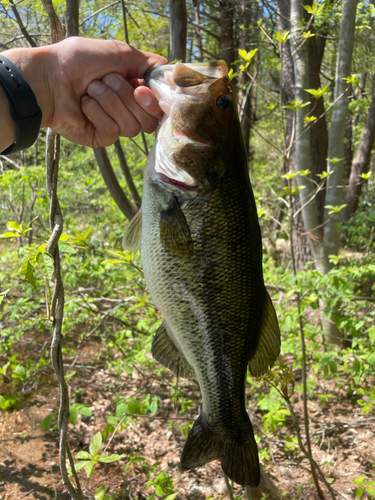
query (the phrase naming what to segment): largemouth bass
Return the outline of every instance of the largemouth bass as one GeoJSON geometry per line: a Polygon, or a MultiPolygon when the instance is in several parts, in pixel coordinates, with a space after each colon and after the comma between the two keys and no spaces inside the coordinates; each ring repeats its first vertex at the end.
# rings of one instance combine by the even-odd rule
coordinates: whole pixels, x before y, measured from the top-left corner
{"type": "Polygon", "coordinates": [[[276,313],[264,285],[262,269],[262,243],[255,202],[248,173],[247,159],[238,116],[236,93],[228,77],[225,61],[212,64],[178,64],[156,67],[146,78],[165,114],[158,135],[158,139],[146,163],[142,208],[129,225],[124,240],[124,247],[135,250],[140,246],[146,282],[154,302],[163,315],[164,321],[153,339],[152,352],[154,358],[179,376],[197,378],[203,401],[201,413],[190,432],[181,455],[181,466],[187,470],[219,458],[225,475],[241,485],[258,486],[260,478],[258,453],[251,423],[246,411],[245,386],[248,365],[252,376],[263,375],[277,358],[280,348],[280,335],[276,313]]]}

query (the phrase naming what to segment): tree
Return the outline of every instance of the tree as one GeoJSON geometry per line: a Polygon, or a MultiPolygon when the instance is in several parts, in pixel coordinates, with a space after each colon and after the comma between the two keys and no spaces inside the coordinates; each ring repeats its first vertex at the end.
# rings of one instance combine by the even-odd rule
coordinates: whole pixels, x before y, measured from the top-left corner
{"type": "MultiPolygon", "coordinates": [[[[338,254],[339,244],[339,209],[343,202],[344,162],[344,148],[345,126],[347,117],[349,85],[345,79],[350,78],[351,58],[353,50],[356,7],[357,2],[352,0],[344,0],[343,5],[339,47],[338,51],[333,111],[329,136],[326,194],[323,224],[320,223],[315,187],[309,174],[298,175],[297,179],[300,193],[305,231],[309,237],[309,243],[316,267],[322,274],[328,273],[333,266],[329,256],[338,254]]],[[[295,143],[296,172],[311,171],[309,130],[304,127],[308,116],[307,107],[303,105],[308,101],[307,91],[309,83],[309,77],[308,50],[303,36],[305,32],[299,27],[303,21],[303,2],[299,0],[291,0],[292,48],[294,60],[296,95],[298,102],[296,113],[295,143]]],[[[321,320],[329,342],[341,345],[342,336],[332,319],[325,318],[326,303],[321,300],[321,320]]]]}

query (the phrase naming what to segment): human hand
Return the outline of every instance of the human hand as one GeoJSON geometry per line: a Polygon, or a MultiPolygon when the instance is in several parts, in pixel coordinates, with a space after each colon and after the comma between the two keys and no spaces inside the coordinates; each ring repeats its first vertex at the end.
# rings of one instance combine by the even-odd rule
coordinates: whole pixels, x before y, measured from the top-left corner
{"type": "Polygon", "coordinates": [[[71,37],[57,44],[29,49],[12,49],[3,53],[19,67],[33,90],[43,113],[42,126],[49,126],[66,138],[76,143],[93,147],[110,145],[120,136],[135,136],[142,130],[149,133],[155,129],[163,113],[150,89],[142,86],[144,73],[153,66],[166,63],[164,57],[138,50],[120,41],[90,39],[71,37]]]}

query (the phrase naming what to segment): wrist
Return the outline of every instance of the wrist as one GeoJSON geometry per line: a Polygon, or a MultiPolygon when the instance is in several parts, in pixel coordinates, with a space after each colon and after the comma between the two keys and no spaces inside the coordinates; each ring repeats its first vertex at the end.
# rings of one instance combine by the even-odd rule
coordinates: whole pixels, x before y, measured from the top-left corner
{"type": "Polygon", "coordinates": [[[3,89],[0,86],[0,113],[2,125],[1,130],[2,133],[0,139],[0,153],[3,151],[16,141],[17,138],[16,125],[11,115],[10,110],[8,99],[3,89]]]}
{"type": "Polygon", "coordinates": [[[34,94],[38,104],[42,111],[42,118],[41,127],[49,126],[50,121],[50,117],[52,113],[51,94],[48,82],[49,82],[47,73],[48,67],[48,58],[49,46],[44,47],[30,48],[22,48],[10,49],[1,53],[13,62],[21,72],[24,77],[31,88],[34,94]]]}

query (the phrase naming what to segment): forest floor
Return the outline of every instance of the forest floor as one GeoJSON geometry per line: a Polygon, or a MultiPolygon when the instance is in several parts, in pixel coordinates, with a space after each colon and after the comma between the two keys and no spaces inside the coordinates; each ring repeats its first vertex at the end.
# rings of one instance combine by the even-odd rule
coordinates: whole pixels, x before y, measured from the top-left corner
{"type": "MultiPolygon", "coordinates": [[[[163,372],[163,378],[152,373],[141,374],[134,370],[133,376],[118,377],[99,363],[101,343],[92,338],[75,361],[76,373],[69,386],[79,388],[79,401],[92,409],[93,417],[79,416],[75,427],[69,424],[69,442],[73,456],[80,450],[87,451],[93,435],[105,428],[107,415],[114,412],[115,392],[126,398],[143,392],[158,396],[158,409],[155,415],[149,414],[130,420],[126,428],[114,436],[107,451],[111,453],[125,454],[124,458],[112,464],[98,464],[89,480],[82,470],[79,475],[85,495],[92,498],[99,486],[108,486],[107,494],[115,493],[117,499],[131,499],[144,500],[155,491],[152,486],[147,490],[146,466],[139,462],[134,463],[124,472],[130,454],[143,456],[150,465],[159,462],[158,471],[167,470],[175,485],[176,500],[196,500],[228,498],[219,462],[215,461],[195,470],[182,472],[179,467],[179,458],[185,439],[180,427],[185,423],[192,423],[198,415],[199,397],[197,385],[189,381],[181,381],[182,388],[194,404],[182,416],[175,411],[171,390],[175,380],[169,372],[163,372]]],[[[70,498],[60,481],[57,431],[51,428],[48,432],[41,429],[42,420],[57,408],[59,399],[57,383],[51,367],[47,365],[42,376],[30,387],[18,387],[16,391],[24,391],[19,403],[12,412],[3,411],[0,416],[0,500],[34,499],[39,500],[55,499],[61,500],[70,498]]],[[[373,479],[373,465],[375,461],[374,436],[375,418],[371,415],[362,415],[356,400],[360,395],[348,397],[345,391],[337,389],[333,381],[322,380],[318,382],[320,394],[332,394],[328,403],[320,406],[317,397],[311,397],[309,403],[311,434],[313,438],[313,455],[335,490],[337,499],[355,499],[357,487],[352,480],[364,475],[367,480],[373,479]]],[[[285,450],[285,436],[293,434],[293,424],[287,421],[284,426],[279,426],[265,438],[270,451],[270,459],[263,462],[265,470],[286,499],[319,499],[311,479],[308,461],[300,451],[285,450]]],[[[263,428],[262,411],[250,400],[249,411],[255,430],[263,428]]],[[[296,414],[302,417],[302,401],[294,400],[293,404],[296,414]]],[[[0,394],[10,390],[11,381],[2,379],[0,394]]],[[[235,485],[235,495],[243,499],[244,489],[235,485]]],[[[37,357],[41,350],[36,347],[31,355],[37,357]]],[[[69,336],[65,342],[73,344],[74,338],[69,336]]],[[[68,366],[73,359],[64,359],[68,366]]]]}

